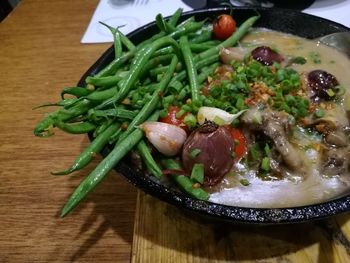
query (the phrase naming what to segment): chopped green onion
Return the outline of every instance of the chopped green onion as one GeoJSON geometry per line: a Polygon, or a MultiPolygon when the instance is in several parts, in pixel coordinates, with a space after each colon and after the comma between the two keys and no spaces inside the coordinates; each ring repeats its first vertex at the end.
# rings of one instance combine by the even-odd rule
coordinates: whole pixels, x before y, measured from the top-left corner
{"type": "Polygon", "coordinates": [[[193,166],[190,178],[195,181],[201,184],[203,184],[204,180],[204,165],[199,163],[197,163],[193,166]]]}
{"type": "Polygon", "coordinates": [[[270,167],[270,159],[269,157],[265,157],[262,159],[261,168],[265,171],[269,171],[270,167]]]}
{"type": "Polygon", "coordinates": [[[319,53],[315,52],[311,52],[310,51],[309,56],[315,64],[320,64],[321,62],[320,56],[319,53]]]}
{"type": "Polygon", "coordinates": [[[260,112],[258,111],[256,111],[253,115],[253,123],[257,124],[261,124],[262,122],[262,117],[260,112]]]}
{"type": "Polygon", "coordinates": [[[327,94],[331,97],[335,96],[335,94],[333,90],[329,88],[329,89],[326,90],[327,94]]]}
{"type": "Polygon", "coordinates": [[[185,104],[181,106],[181,109],[185,111],[186,112],[191,112],[192,110],[191,106],[190,106],[186,104],[185,104]]]}
{"type": "Polygon", "coordinates": [[[256,161],[259,157],[259,146],[256,142],[256,145],[255,143],[251,149],[250,148],[250,153],[252,160],[252,161],[256,161]]]}
{"type": "Polygon", "coordinates": [[[303,57],[299,56],[295,57],[292,57],[289,61],[290,64],[304,64],[308,61],[303,57]]]}
{"type": "Polygon", "coordinates": [[[181,118],[186,112],[185,111],[181,109],[179,112],[177,112],[175,116],[177,117],[175,118],[181,118]]]}
{"type": "Polygon", "coordinates": [[[163,109],[159,111],[159,117],[163,118],[167,116],[168,112],[167,109],[163,109]]]}
{"type": "Polygon", "coordinates": [[[270,148],[268,144],[266,142],[264,149],[266,156],[269,156],[270,152],[270,148]]]}
{"type": "Polygon", "coordinates": [[[324,117],[325,113],[324,110],[320,109],[318,109],[315,111],[315,115],[317,118],[321,118],[324,117]]]}
{"type": "Polygon", "coordinates": [[[192,128],[196,126],[197,125],[197,121],[196,117],[192,114],[187,114],[184,119],[184,123],[190,128],[192,128]]]}
{"type": "Polygon", "coordinates": [[[243,186],[249,186],[250,184],[250,182],[246,179],[241,179],[240,182],[243,186]]]}
{"type": "Polygon", "coordinates": [[[190,156],[193,158],[194,158],[200,154],[201,150],[196,148],[194,149],[190,152],[190,156]]]}
{"type": "Polygon", "coordinates": [[[168,88],[170,90],[168,91],[174,94],[178,94],[183,88],[183,86],[181,82],[177,80],[173,81],[169,84],[168,88]]]}
{"type": "Polygon", "coordinates": [[[246,107],[244,100],[242,98],[238,98],[236,104],[235,103],[236,108],[240,110],[244,110],[246,107]]]}
{"type": "Polygon", "coordinates": [[[225,123],[225,121],[219,117],[217,116],[215,116],[213,120],[216,124],[220,126],[220,125],[224,125],[225,123]]]}
{"type": "Polygon", "coordinates": [[[344,87],[340,85],[338,85],[333,88],[336,90],[337,90],[337,95],[340,96],[344,95],[346,91],[344,87]]]}
{"type": "Polygon", "coordinates": [[[163,98],[163,103],[166,104],[172,104],[175,98],[174,95],[169,95],[163,98]]]}

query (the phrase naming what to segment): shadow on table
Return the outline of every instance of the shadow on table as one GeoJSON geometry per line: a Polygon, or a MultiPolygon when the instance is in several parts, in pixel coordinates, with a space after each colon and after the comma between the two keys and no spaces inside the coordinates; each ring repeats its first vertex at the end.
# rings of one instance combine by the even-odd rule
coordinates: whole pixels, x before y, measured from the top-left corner
{"type": "MultiPolygon", "coordinates": [[[[233,262],[244,260],[257,260],[262,262],[266,260],[275,262],[295,262],[304,258],[292,253],[300,252],[305,257],[318,262],[330,262],[334,259],[335,245],[343,247],[348,254],[350,254],[350,243],[341,230],[341,226],[350,220],[350,215],[346,214],[338,216],[337,220],[333,219],[314,222],[289,225],[262,226],[246,225],[235,225],[227,223],[214,222],[205,218],[197,217],[192,214],[183,211],[166,204],[161,204],[162,208],[154,216],[157,220],[147,216],[137,229],[135,239],[137,235],[146,245],[139,248],[141,251],[151,244],[157,244],[158,246],[151,246],[166,248],[168,252],[162,252],[166,254],[174,250],[190,256],[196,260],[192,262],[223,261],[233,262]],[[142,229],[142,224],[151,230],[142,229]]],[[[160,251],[152,251],[148,253],[156,253],[160,251]]],[[[148,209],[153,209],[151,204],[148,209]]]]}
{"type": "MultiPolygon", "coordinates": [[[[75,251],[70,257],[71,262],[83,260],[90,249],[100,243],[98,246],[104,246],[102,239],[112,239],[117,240],[117,236],[126,242],[121,244],[125,247],[125,243],[129,244],[131,248],[133,233],[133,225],[135,212],[136,198],[136,189],[119,176],[115,171],[112,171],[88,197],[68,216],[70,221],[69,223],[73,225],[75,220],[81,220],[80,216],[87,210],[91,210],[91,213],[82,221],[78,223],[80,230],[76,232],[76,236],[73,240],[77,240],[76,244],[75,251]],[[74,215],[79,215],[77,219],[74,215]],[[88,208],[92,205],[93,209],[88,208]]],[[[97,163],[91,165],[74,176],[82,178],[90,172],[97,163]]],[[[119,244],[115,242],[111,243],[116,245],[114,248],[103,251],[107,253],[113,252],[117,254],[119,244]]],[[[70,189],[73,193],[74,188],[70,189]]],[[[72,180],[75,180],[72,176],[72,180]]]]}

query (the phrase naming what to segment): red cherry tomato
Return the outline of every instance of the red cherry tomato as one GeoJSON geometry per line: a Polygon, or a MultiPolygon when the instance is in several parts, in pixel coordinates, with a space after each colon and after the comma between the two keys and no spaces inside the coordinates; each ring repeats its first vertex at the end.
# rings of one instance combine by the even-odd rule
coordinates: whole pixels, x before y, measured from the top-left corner
{"type": "Polygon", "coordinates": [[[216,38],[222,40],[226,39],[232,35],[236,30],[236,23],[232,16],[224,14],[217,17],[213,23],[213,32],[216,38]]]}
{"type": "Polygon", "coordinates": [[[188,128],[184,122],[184,119],[187,114],[186,113],[184,114],[179,118],[176,117],[176,115],[180,110],[180,108],[176,106],[169,106],[167,116],[163,117],[160,118],[159,121],[162,122],[178,126],[182,128],[187,132],[188,130],[188,128]]]}
{"type": "Polygon", "coordinates": [[[247,153],[246,140],[243,134],[239,129],[231,127],[232,126],[227,126],[228,129],[231,134],[231,136],[235,142],[235,161],[238,161],[247,153]]]}

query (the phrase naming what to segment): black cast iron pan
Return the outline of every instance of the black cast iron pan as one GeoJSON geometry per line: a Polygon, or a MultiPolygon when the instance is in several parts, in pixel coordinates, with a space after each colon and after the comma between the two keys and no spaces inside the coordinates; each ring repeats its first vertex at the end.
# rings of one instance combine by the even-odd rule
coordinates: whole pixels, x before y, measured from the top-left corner
{"type": "MultiPolygon", "coordinates": [[[[178,191],[174,188],[165,187],[152,178],[146,176],[131,165],[128,159],[124,159],[115,169],[130,183],[151,195],[178,207],[218,220],[240,223],[271,224],[279,224],[303,222],[312,220],[325,218],[343,212],[350,211],[350,194],[334,200],[327,202],[311,205],[301,207],[265,209],[261,208],[252,208],[236,207],[195,200],[178,191]]],[[[262,16],[254,26],[268,28],[279,31],[289,33],[311,39],[332,33],[342,31],[350,31],[349,28],[328,20],[301,13],[297,11],[281,9],[265,9],[235,8],[234,13],[234,17],[238,24],[242,23],[246,19],[259,13],[262,16]]],[[[85,78],[89,75],[93,75],[99,71],[115,58],[113,48],[111,46],[83,76],[78,85],[85,86],[85,78]]],[[[184,13],[181,19],[184,20],[189,17],[194,15],[197,19],[214,18],[220,14],[229,12],[226,7],[205,9],[184,13]]],[[[135,44],[149,37],[153,34],[157,32],[157,27],[153,22],[132,32],[128,36],[135,44]]],[[[107,147],[100,153],[105,157],[111,149],[107,147]]]]}

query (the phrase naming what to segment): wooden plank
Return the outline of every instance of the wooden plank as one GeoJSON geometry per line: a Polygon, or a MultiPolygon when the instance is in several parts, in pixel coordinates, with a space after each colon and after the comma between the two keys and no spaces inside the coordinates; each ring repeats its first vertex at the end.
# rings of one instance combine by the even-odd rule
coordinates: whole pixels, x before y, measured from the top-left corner
{"type": "Polygon", "coordinates": [[[271,226],[235,225],[226,223],[216,222],[195,215],[171,206],[139,191],[137,202],[132,253],[132,262],[136,263],[143,262],[189,262],[193,263],[218,262],[317,262],[350,262],[350,214],[340,215],[328,220],[300,224],[271,226]]]}

